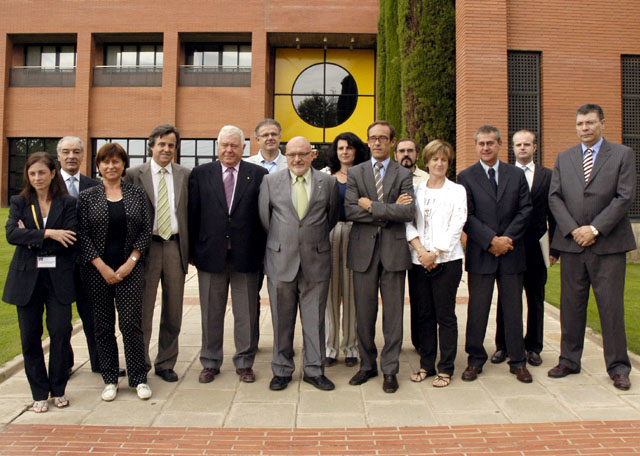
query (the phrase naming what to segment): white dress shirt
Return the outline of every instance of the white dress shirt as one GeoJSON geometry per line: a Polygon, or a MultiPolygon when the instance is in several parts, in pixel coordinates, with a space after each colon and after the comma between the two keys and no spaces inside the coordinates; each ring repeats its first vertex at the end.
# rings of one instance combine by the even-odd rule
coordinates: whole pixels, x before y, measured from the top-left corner
{"type": "MultiPolygon", "coordinates": [[[[65,169],[60,168],[60,172],[63,179],[65,183],[65,185],[69,190],[69,179],[73,176],[64,170],[65,169]]],[[[78,195],[80,191],[79,186],[81,173],[77,172],[73,177],[75,178],[74,187],[76,188],[78,195]]]]}
{"type": "Polygon", "coordinates": [[[530,190],[531,190],[533,182],[535,171],[535,165],[533,161],[533,160],[528,163],[524,165],[517,163],[517,167],[518,167],[523,170],[524,173],[530,190]]]}
{"type": "MultiPolygon", "coordinates": [[[[170,206],[170,214],[172,235],[179,233],[178,223],[176,215],[176,207],[172,166],[170,162],[165,168],[166,169],[165,178],[170,206]]],[[[160,171],[162,167],[155,162],[152,158],[150,162],[154,192],[155,206],[157,210],[158,198],[158,188],[161,174],[160,171]]],[[[153,224],[153,234],[158,234],[157,219],[157,213],[153,224]]]]}

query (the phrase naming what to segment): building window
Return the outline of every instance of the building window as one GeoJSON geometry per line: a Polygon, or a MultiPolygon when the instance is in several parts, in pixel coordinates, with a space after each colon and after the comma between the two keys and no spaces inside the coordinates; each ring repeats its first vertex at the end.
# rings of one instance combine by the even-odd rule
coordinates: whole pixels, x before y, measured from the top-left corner
{"type": "Polygon", "coordinates": [[[94,86],[161,86],[162,82],[163,54],[163,46],[159,44],[106,44],[104,50],[104,65],[94,67],[94,86]]]}
{"type": "Polygon", "coordinates": [[[251,45],[247,43],[186,43],[186,65],[180,66],[180,85],[185,86],[250,86],[251,80],[251,45]]]}
{"type": "Polygon", "coordinates": [[[529,130],[536,134],[538,147],[534,155],[534,162],[540,164],[542,156],[540,91],[540,52],[518,51],[508,51],[508,105],[509,129],[506,141],[509,145],[508,155],[510,164],[515,162],[511,138],[515,132],[524,129],[529,130]]]}
{"type": "Polygon", "coordinates": [[[621,64],[622,70],[622,142],[633,149],[636,157],[636,191],[635,198],[629,210],[629,216],[635,218],[640,218],[640,55],[623,55],[621,64]]]}
{"type": "Polygon", "coordinates": [[[57,158],[56,146],[60,138],[8,138],[9,144],[9,178],[8,193],[10,197],[19,193],[23,188],[23,177],[24,167],[28,156],[33,153],[45,151],[57,158]]]}
{"type": "Polygon", "coordinates": [[[11,67],[10,86],[39,86],[64,87],[75,86],[76,49],[75,44],[41,44],[36,45],[26,45],[24,48],[24,66],[11,67]]]}

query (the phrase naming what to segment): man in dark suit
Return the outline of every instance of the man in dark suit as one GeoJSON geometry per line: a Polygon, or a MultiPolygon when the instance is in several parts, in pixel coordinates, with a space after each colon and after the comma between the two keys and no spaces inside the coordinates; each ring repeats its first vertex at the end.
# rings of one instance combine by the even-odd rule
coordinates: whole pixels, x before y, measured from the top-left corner
{"type": "Polygon", "coordinates": [[[458,183],[464,186],[467,192],[468,215],[465,231],[468,235],[465,265],[468,275],[469,297],[465,349],[468,355],[468,366],[461,376],[463,381],[474,381],[481,372],[488,356],[483,345],[495,281],[502,299],[506,349],[510,356],[510,370],[520,382],[531,383],[532,378],[526,367],[522,321],[522,297],[523,275],[526,268],[525,249],[523,238],[532,209],[529,188],[524,173],[514,166],[498,160],[501,144],[500,132],[496,127],[486,125],[477,129],[474,140],[480,161],[464,170],[458,175],[458,183]]]}
{"type": "Polygon", "coordinates": [[[268,232],[265,260],[265,273],[268,280],[274,335],[274,351],[272,369],[274,376],[269,385],[271,390],[284,390],[291,380],[295,367],[293,359],[293,344],[295,324],[298,305],[303,331],[304,357],[303,361],[304,381],[321,390],[333,390],[335,386],[324,374],[325,342],[325,316],[331,267],[331,250],[329,234],[339,219],[339,192],[336,177],[311,169],[314,156],[309,141],[303,137],[295,137],[288,142],[286,149],[288,168],[265,177],[260,188],[259,205],[261,222],[268,232]]]}
{"type": "Polygon", "coordinates": [[[149,353],[158,283],[162,283],[161,317],[159,329],[157,355],[154,362],[155,374],[168,382],[178,381],[178,376],[174,370],[179,351],[179,336],[181,329],[185,275],[188,271],[189,249],[188,226],[188,182],[190,170],[173,162],[175,156],[179,150],[180,136],[178,129],[170,124],[161,124],[152,131],[148,139],[148,149],[151,159],[141,165],[128,170],[125,176],[125,180],[142,188],[146,194],[150,212],[154,219],[152,238],[145,267],[145,279],[142,314],[142,327],[145,345],[145,361],[148,370],[152,367],[149,353]]]}
{"type": "MultiPolygon", "coordinates": [[[[80,138],[73,136],[65,136],[57,143],[57,157],[61,167],[60,173],[70,195],[77,199],[80,191],[99,185],[99,181],[81,174],[80,168],[84,158],[84,143],[80,138]]],[[[93,314],[92,309],[88,301],[80,275],[80,266],[75,266],[74,271],[74,279],[76,290],[76,306],[83,325],[88,351],[91,368],[93,372],[100,372],[95,337],[93,314]]],[[[73,351],[70,350],[69,368],[71,369],[74,363],[73,351]]],[[[124,376],[124,370],[120,373],[124,376]]]]}
{"type": "Polygon", "coordinates": [[[355,301],[358,341],[361,360],[360,370],[350,379],[350,385],[361,385],[377,375],[377,349],[375,343],[375,327],[379,305],[378,289],[381,293],[383,304],[383,330],[385,342],[380,357],[380,365],[384,376],[383,391],[393,393],[399,388],[396,376],[399,369],[399,357],[402,345],[405,272],[412,265],[405,233],[405,223],[412,220],[414,214],[412,172],[390,158],[392,148],[395,143],[395,131],[392,125],[385,121],[376,121],[368,127],[368,143],[371,150],[371,159],[349,169],[345,202],[346,219],[353,221],[347,253],[347,267],[354,271],[355,301]]]}
{"type": "MultiPolygon", "coordinates": [[[[555,222],[548,206],[548,196],[552,170],[534,163],[533,157],[537,147],[536,135],[528,130],[521,130],[513,134],[513,148],[516,161],[515,166],[523,170],[529,187],[532,204],[532,213],[524,237],[526,257],[526,271],[524,275],[523,284],[527,299],[527,328],[524,340],[527,360],[532,366],[538,366],[542,364],[541,352],[543,347],[543,333],[545,286],[547,278],[547,267],[541,247],[540,240],[548,231],[549,235],[545,243],[548,250],[548,241],[552,238],[555,228],[555,222]]],[[[507,354],[505,343],[502,304],[499,296],[498,300],[496,322],[496,351],[491,358],[491,362],[496,364],[505,361],[507,354]]],[[[549,254],[549,265],[553,265],[557,260],[559,253],[553,249],[549,254]]]]}
{"type": "Polygon", "coordinates": [[[223,342],[224,322],[229,286],[231,287],[232,307],[234,318],[234,337],[236,352],[233,359],[237,374],[242,382],[255,382],[255,375],[252,369],[257,348],[258,323],[256,301],[259,277],[265,246],[265,234],[259,219],[258,200],[260,185],[267,171],[260,166],[241,161],[246,140],[242,130],[234,126],[224,126],[218,136],[218,151],[219,161],[198,166],[192,171],[189,183],[189,225],[191,256],[198,271],[199,290],[202,320],[202,344],[200,358],[203,368],[198,379],[202,383],[212,382],[220,370],[223,360],[223,342]]]}
{"type": "Polygon", "coordinates": [[[576,130],[581,143],[559,154],[554,169],[550,187],[549,204],[557,224],[551,247],[562,252],[561,271],[561,351],[558,365],[547,372],[550,377],[557,378],[580,372],[583,347],[589,290],[592,285],[599,312],[602,330],[604,353],[607,371],[617,389],[626,390],[630,388],[629,374],[631,366],[627,351],[624,317],[624,287],[627,252],[638,248],[627,213],[635,193],[636,177],[634,151],[629,147],[608,142],[602,136],[605,122],[602,108],[595,104],[586,104],[577,109],[576,130]]]}

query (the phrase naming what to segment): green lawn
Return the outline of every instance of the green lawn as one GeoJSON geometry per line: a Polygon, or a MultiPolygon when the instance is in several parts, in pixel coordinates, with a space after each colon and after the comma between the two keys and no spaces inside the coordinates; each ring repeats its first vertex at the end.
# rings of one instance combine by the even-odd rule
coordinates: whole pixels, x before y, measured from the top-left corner
{"type": "MultiPolygon", "coordinates": [[[[625,284],[625,323],[628,348],[635,353],[640,354],[640,264],[627,264],[625,284]]],[[[559,307],[560,301],[560,267],[557,265],[549,269],[548,278],[546,289],[546,300],[554,306],[559,307]]],[[[601,332],[598,310],[592,292],[591,293],[588,308],[587,325],[599,333],[601,332]]]]}
{"type": "MultiPolygon", "coordinates": [[[[15,306],[4,302],[0,302],[0,366],[3,365],[21,352],[21,345],[16,308],[15,306]]],[[[14,246],[8,244],[4,233],[4,229],[9,212],[9,208],[0,208],[0,249],[0,294],[4,288],[9,266],[14,252],[14,246]]],[[[73,308],[73,320],[75,321],[78,317],[75,305],[73,308]]],[[[44,337],[47,337],[46,324],[44,337]]]]}

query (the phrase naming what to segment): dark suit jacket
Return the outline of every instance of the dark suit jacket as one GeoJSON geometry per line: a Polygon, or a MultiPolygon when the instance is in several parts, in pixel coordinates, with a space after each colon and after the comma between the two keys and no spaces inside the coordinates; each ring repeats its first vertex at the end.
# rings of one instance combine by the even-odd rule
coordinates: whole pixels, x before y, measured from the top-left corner
{"type": "Polygon", "coordinates": [[[465,267],[468,272],[480,274],[496,273],[499,267],[511,273],[520,273],[526,270],[526,257],[523,238],[532,209],[529,189],[524,172],[512,165],[500,162],[498,170],[498,190],[496,196],[481,164],[478,162],[459,173],[458,183],[464,186],[467,192],[468,214],[465,230],[468,236],[465,267]],[[513,240],[514,250],[495,258],[488,250],[494,236],[507,236],[513,240]]]}
{"type": "Polygon", "coordinates": [[[595,243],[590,247],[595,254],[609,254],[626,252],[638,248],[627,213],[635,194],[636,178],[635,157],[632,148],[603,140],[591,173],[590,180],[585,185],[581,144],[559,153],[554,169],[550,188],[549,205],[557,223],[552,245],[557,250],[578,253],[585,249],[574,241],[571,232],[579,226],[593,225],[601,232],[595,243]]]}
{"type": "Polygon", "coordinates": [[[292,199],[290,170],[286,169],[266,176],[261,186],[259,199],[260,217],[262,224],[268,231],[267,247],[265,255],[265,273],[270,279],[286,282],[293,281],[301,268],[306,280],[312,282],[328,281],[331,273],[331,247],[328,234],[336,224],[339,216],[339,191],[336,178],[328,174],[312,169],[311,180],[311,192],[306,212],[300,220],[292,199]]]}
{"type": "MultiPolygon", "coordinates": [[[[80,246],[79,263],[86,266],[91,260],[104,255],[109,221],[108,208],[104,185],[98,185],[81,192],[78,204],[78,238],[80,246]]],[[[122,193],[126,216],[127,230],[125,240],[125,249],[124,253],[127,257],[133,249],[138,249],[142,255],[139,261],[140,265],[144,262],[146,251],[151,240],[152,221],[146,201],[146,195],[142,189],[126,182],[122,182],[122,193]]]]}
{"type": "MultiPolygon", "coordinates": [[[[185,274],[188,272],[189,252],[188,207],[188,187],[190,170],[175,163],[171,164],[172,169],[176,216],[178,224],[180,252],[183,270],[185,274]]],[[[156,203],[150,161],[138,166],[127,170],[124,180],[140,187],[145,191],[152,219],[152,226],[155,219],[155,210],[156,203]]]]}
{"type": "MultiPolygon", "coordinates": [[[[548,229],[550,242],[552,240],[556,224],[548,203],[549,190],[552,174],[552,170],[535,163],[535,168],[534,177],[530,194],[532,205],[532,210],[530,218],[525,234],[525,242],[532,247],[539,246],[539,240],[545,233],[548,229]]],[[[551,249],[550,254],[558,258],[560,254],[556,249],[551,249]]]]}
{"type": "MultiPolygon", "coordinates": [[[[71,304],[75,299],[75,288],[73,282],[73,269],[75,264],[76,252],[75,246],[66,248],[58,242],[52,239],[44,239],[45,228],[38,203],[37,198],[33,200],[40,230],[34,220],[31,206],[22,195],[11,196],[9,217],[6,224],[6,236],[8,242],[16,247],[9,269],[3,296],[5,302],[22,306],[26,305],[32,296],[38,275],[37,256],[56,256],[56,267],[49,270],[52,283],[54,287],[57,299],[61,302],[71,304]],[[18,228],[19,219],[24,223],[25,228],[18,228]]],[[[46,228],[71,230],[75,232],[77,227],[76,208],[76,199],[68,195],[64,195],[52,201],[48,217],[46,228]]]]}
{"type": "Polygon", "coordinates": [[[196,267],[200,270],[212,273],[221,273],[224,269],[227,249],[230,241],[231,249],[231,259],[236,271],[244,273],[260,271],[263,259],[266,235],[260,222],[258,210],[258,196],[263,177],[268,174],[267,170],[260,166],[241,161],[236,178],[236,185],[231,210],[228,210],[223,183],[222,167],[219,161],[198,166],[192,170],[189,180],[189,234],[192,258],[196,267]]]}
{"type": "Polygon", "coordinates": [[[386,271],[402,271],[411,268],[411,259],[406,238],[405,222],[412,222],[415,208],[414,202],[408,205],[394,204],[400,194],[407,193],[413,198],[412,172],[391,159],[383,180],[384,203],[377,201],[377,195],[372,164],[368,160],[349,169],[346,193],[344,202],[346,218],[354,222],[350,233],[347,257],[347,268],[364,273],[370,265],[376,244],[376,236],[380,228],[380,259],[386,271]],[[358,206],[359,197],[366,197],[372,200],[372,214],[358,206]]]}
{"type": "Polygon", "coordinates": [[[79,187],[79,191],[82,191],[87,189],[101,184],[102,183],[98,180],[81,174],[80,176],[79,187]]]}

